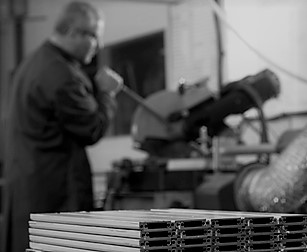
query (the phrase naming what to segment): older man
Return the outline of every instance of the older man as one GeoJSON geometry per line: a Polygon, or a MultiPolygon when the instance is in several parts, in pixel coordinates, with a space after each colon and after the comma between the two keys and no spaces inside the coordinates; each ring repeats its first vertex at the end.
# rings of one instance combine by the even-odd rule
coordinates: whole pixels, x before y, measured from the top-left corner
{"type": "Polygon", "coordinates": [[[82,69],[82,65],[90,62],[101,45],[101,39],[104,27],[104,21],[94,7],[85,2],[70,2],[63,10],[59,16],[54,27],[54,31],[50,38],[46,41],[22,63],[16,73],[12,87],[12,93],[6,138],[5,175],[6,179],[4,216],[5,222],[3,252],[24,252],[28,246],[28,222],[30,213],[91,210],[93,206],[91,172],[84,146],[94,144],[103,136],[116,110],[115,94],[122,88],[122,78],[110,69],[100,68],[93,82],[82,69]]]}

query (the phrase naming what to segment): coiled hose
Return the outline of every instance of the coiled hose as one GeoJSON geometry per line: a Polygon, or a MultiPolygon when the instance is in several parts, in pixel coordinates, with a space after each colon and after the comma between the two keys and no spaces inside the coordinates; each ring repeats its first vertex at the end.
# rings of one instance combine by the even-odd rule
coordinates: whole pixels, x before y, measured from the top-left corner
{"type": "Polygon", "coordinates": [[[284,213],[293,212],[305,203],[307,199],[307,127],[305,127],[282,152],[279,157],[274,160],[268,165],[257,163],[249,165],[243,169],[236,179],[234,189],[235,199],[238,209],[244,211],[278,212],[284,213]]]}

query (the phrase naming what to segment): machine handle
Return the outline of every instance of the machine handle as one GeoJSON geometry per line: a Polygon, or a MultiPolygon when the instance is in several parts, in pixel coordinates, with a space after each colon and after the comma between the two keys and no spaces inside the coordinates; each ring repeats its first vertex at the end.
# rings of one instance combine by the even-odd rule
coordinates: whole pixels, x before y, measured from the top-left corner
{"type": "Polygon", "coordinates": [[[135,92],[125,85],[123,85],[122,90],[123,92],[135,101],[146,110],[150,113],[157,119],[166,126],[168,127],[170,126],[166,119],[159,114],[144,102],[144,99],[135,92]]]}

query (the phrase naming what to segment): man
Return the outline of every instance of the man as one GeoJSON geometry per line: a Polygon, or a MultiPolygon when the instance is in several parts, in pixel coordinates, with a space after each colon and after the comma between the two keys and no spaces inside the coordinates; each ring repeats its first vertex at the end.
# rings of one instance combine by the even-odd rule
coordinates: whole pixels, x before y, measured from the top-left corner
{"type": "Polygon", "coordinates": [[[7,183],[5,190],[5,225],[3,248],[5,252],[24,252],[29,245],[28,224],[30,213],[93,210],[91,171],[84,147],[95,143],[103,136],[116,109],[115,95],[122,88],[122,78],[110,69],[100,68],[93,81],[83,72],[81,66],[91,61],[100,46],[104,23],[94,7],[84,2],[72,2],[67,5],[58,18],[52,36],[21,64],[15,75],[13,84],[10,111],[6,136],[7,140],[6,144],[5,175],[7,183]]]}

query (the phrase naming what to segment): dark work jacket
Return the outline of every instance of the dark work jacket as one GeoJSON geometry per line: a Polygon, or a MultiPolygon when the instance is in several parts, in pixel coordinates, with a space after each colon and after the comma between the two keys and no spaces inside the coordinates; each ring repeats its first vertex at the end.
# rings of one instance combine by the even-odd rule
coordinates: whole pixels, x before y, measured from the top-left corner
{"type": "Polygon", "coordinates": [[[114,113],[116,106],[115,99],[100,90],[99,85],[91,82],[81,69],[77,61],[47,41],[27,59],[21,65],[15,75],[10,100],[10,108],[6,131],[5,172],[6,184],[4,192],[5,201],[4,210],[3,252],[24,252],[29,245],[28,222],[31,213],[40,213],[89,210],[93,210],[93,202],[91,172],[84,146],[93,144],[99,140],[105,132],[114,113]]]}

